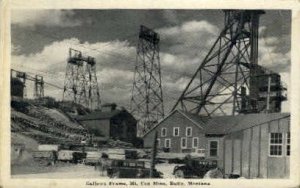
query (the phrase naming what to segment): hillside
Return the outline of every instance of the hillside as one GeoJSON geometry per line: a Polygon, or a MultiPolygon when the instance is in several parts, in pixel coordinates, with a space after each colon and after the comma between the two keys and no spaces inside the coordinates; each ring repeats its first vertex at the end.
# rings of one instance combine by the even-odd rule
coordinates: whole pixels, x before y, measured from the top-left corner
{"type": "MultiPolygon", "coordinates": [[[[11,102],[11,129],[12,133],[17,133],[26,136],[35,140],[40,144],[78,144],[84,137],[86,130],[77,122],[71,119],[67,113],[62,110],[59,105],[49,107],[43,103],[38,103],[35,101],[26,100],[18,98],[13,98],[11,102]]],[[[14,142],[12,139],[12,143],[14,142]]]]}

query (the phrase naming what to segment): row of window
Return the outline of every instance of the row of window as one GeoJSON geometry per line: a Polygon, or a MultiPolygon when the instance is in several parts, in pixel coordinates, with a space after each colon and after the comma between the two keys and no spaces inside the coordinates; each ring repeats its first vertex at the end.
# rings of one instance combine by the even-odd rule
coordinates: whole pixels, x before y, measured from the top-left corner
{"type": "MultiPolygon", "coordinates": [[[[188,137],[192,136],[192,127],[186,127],[185,130],[185,135],[188,137]]],[[[180,134],[180,128],[178,127],[173,127],[173,131],[172,135],[175,136],[179,136],[180,134]]],[[[166,137],[167,135],[167,128],[162,128],[161,131],[161,137],[166,137]]]]}
{"type": "Polygon", "coordinates": [[[269,156],[282,156],[284,152],[284,147],[285,149],[285,154],[286,156],[290,156],[290,132],[289,132],[284,135],[283,133],[270,133],[269,138],[269,156]]]}
{"type": "MultiPolygon", "coordinates": [[[[161,141],[158,137],[157,141],[158,143],[158,147],[172,148],[171,147],[171,138],[168,138],[164,140],[164,144],[162,145],[161,141]]],[[[199,138],[197,137],[193,137],[192,140],[192,148],[198,148],[199,138]]],[[[181,140],[181,144],[180,144],[182,149],[186,149],[187,147],[187,139],[186,137],[182,137],[181,140]]]]}

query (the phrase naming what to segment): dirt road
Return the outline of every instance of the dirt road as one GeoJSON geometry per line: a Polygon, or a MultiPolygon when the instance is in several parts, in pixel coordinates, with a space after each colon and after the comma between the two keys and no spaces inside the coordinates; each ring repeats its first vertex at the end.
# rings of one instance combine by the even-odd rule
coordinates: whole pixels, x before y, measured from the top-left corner
{"type": "MultiPolygon", "coordinates": [[[[93,178],[108,179],[108,177],[103,176],[99,175],[101,174],[100,172],[95,170],[93,166],[89,166],[81,164],[72,164],[65,166],[54,167],[55,169],[50,172],[38,173],[32,173],[22,174],[12,175],[12,178],[47,178],[51,179],[72,178],[83,178],[81,179],[88,178],[93,178]]],[[[163,163],[162,164],[158,164],[156,165],[156,169],[164,174],[162,178],[175,178],[172,174],[173,169],[175,165],[171,164],[163,163]]]]}
{"type": "Polygon", "coordinates": [[[76,165],[66,166],[58,168],[57,170],[53,172],[30,174],[24,174],[12,175],[12,178],[48,178],[52,179],[71,178],[109,178],[100,176],[100,172],[95,170],[93,166],[87,166],[82,164],[78,164],[76,165]]]}

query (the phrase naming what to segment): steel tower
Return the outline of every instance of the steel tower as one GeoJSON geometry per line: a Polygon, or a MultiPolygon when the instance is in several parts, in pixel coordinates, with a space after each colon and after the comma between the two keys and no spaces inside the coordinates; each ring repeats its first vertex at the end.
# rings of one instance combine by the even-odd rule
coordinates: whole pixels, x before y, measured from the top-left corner
{"type": "Polygon", "coordinates": [[[139,126],[142,130],[142,132],[146,132],[148,130],[160,119],[164,117],[163,93],[162,92],[160,61],[159,54],[159,35],[152,30],[144,26],[140,26],[139,39],[137,50],[136,62],[135,69],[133,86],[132,90],[131,105],[131,111],[135,117],[138,121],[139,126]]]}
{"type": "Polygon", "coordinates": [[[100,106],[100,97],[96,73],[96,63],[94,58],[90,57],[84,57],[80,51],[69,48],[69,57],[67,63],[65,79],[63,95],[63,101],[71,101],[75,103],[80,104],[88,108],[93,109],[98,109],[100,106]]]}
{"type": "MultiPolygon", "coordinates": [[[[267,78],[268,71],[262,71],[265,69],[258,65],[258,39],[259,17],[265,11],[255,10],[224,10],[225,16],[225,25],[219,36],[193,76],[174,106],[172,110],[179,109],[197,114],[212,116],[210,115],[234,115],[240,113],[256,113],[266,111],[266,106],[269,106],[264,98],[260,96],[261,90],[261,83],[264,83],[267,78]]],[[[282,89],[279,78],[279,87],[274,91],[278,97],[271,100],[284,100],[281,94],[282,89]]],[[[272,111],[279,111],[278,107],[272,111]]],[[[268,97],[268,102],[271,102],[270,97],[268,97]]]]}

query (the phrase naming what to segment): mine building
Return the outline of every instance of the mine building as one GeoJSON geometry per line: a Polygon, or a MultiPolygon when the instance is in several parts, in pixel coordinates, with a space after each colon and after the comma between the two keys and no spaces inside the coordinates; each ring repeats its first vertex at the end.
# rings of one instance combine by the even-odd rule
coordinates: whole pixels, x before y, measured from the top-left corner
{"type": "Polygon", "coordinates": [[[218,161],[218,166],[224,170],[225,174],[236,174],[248,178],[284,178],[289,177],[290,136],[290,113],[263,113],[243,114],[235,116],[222,116],[210,117],[197,115],[179,110],[175,110],[159,122],[149,131],[143,137],[144,143],[144,147],[148,148],[152,147],[155,132],[158,132],[158,147],[166,152],[173,153],[180,153],[193,154],[218,161]]]}
{"type": "Polygon", "coordinates": [[[101,110],[94,111],[89,114],[81,116],[77,116],[76,119],[88,129],[89,133],[93,135],[93,142],[97,143],[109,140],[110,139],[118,140],[126,142],[133,143],[136,138],[137,132],[137,126],[136,128],[137,123],[136,119],[124,108],[118,109],[116,104],[112,103],[112,104],[103,104],[101,110]]]}
{"type": "Polygon", "coordinates": [[[18,97],[19,97],[23,98],[24,94],[24,91],[25,85],[20,79],[16,78],[12,78],[11,81],[11,96],[18,97]]]}

